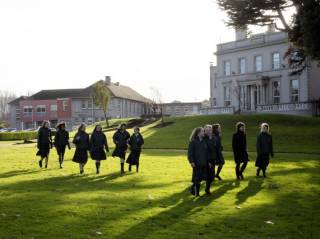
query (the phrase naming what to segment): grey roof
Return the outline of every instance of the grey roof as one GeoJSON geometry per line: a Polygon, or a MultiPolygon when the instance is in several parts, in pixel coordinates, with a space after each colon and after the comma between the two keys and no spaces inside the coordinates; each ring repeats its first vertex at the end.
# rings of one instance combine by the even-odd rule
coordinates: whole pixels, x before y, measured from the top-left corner
{"type": "MultiPolygon", "coordinates": [[[[21,100],[27,99],[36,100],[46,100],[62,98],[87,98],[91,96],[93,84],[88,87],[80,89],[60,89],[46,90],[42,90],[29,97],[20,97],[10,102],[11,104],[19,102],[21,100]]],[[[123,85],[112,83],[105,85],[110,90],[111,96],[119,98],[132,100],[134,101],[148,103],[152,103],[152,101],[146,98],[131,88],[123,85]]]]}
{"type": "Polygon", "coordinates": [[[30,97],[31,99],[36,100],[46,100],[62,98],[68,98],[85,97],[84,93],[84,89],[56,89],[52,90],[42,90],[36,93],[30,97]]]}
{"type": "Polygon", "coordinates": [[[148,103],[152,103],[152,101],[143,96],[131,88],[127,86],[111,83],[106,85],[109,90],[114,97],[127,99],[135,101],[148,103]]]}

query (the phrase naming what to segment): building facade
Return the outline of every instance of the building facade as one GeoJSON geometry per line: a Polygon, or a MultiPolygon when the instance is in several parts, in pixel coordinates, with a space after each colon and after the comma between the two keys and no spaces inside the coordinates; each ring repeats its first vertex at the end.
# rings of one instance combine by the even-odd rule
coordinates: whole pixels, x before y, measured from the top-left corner
{"type": "Polygon", "coordinates": [[[286,33],[280,32],[276,32],[271,27],[265,34],[258,34],[248,37],[245,31],[236,31],[236,41],[225,43],[217,45],[217,66],[210,65],[210,98],[211,108],[202,110],[202,113],[207,114],[232,113],[239,112],[264,112],[298,114],[312,114],[312,101],[320,99],[320,70],[315,63],[311,63],[309,67],[300,75],[290,76],[290,70],[287,62],[284,57],[289,47],[288,37],[286,33]]]}
{"type": "Polygon", "coordinates": [[[165,103],[161,104],[162,110],[164,115],[175,116],[195,115],[198,115],[202,107],[202,103],[200,102],[173,102],[171,103],[165,103]]]}
{"type": "MultiPolygon", "coordinates": [[[[105,118],[102,110],[94,104],[92,96],[92,89],[93,85],[86,88],[80,89],[43,90],[29,97],[20,97],[14,100],[9,103],[10,109],[10,122],[11,126],[21,130],[39,127],[44,120],[49,120],[54,127],[58,122],[62,121],[66,122],[69,128],[79,125],[81,123],[91,124],[95,122],[103,121],[105,118]]],[[[144,97],[129,87],[116,83],[112,83],[110,77],[106,77],[104,83],[111,96],[109,107],[107,113],[107,118],[118,118],[139,117],[150,113],[152,101],[144,97]]]]}

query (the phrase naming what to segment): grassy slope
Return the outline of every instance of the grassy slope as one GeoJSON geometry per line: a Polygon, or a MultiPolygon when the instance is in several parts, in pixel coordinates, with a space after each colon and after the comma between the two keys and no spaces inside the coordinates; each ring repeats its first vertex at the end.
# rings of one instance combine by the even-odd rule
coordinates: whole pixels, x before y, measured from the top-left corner
{"type": "MultiPolygon", "coordinates": [[[[243,115],[239,116],[229,115],[207,116],[174,117],[166,118],[166,122],[172,121],[175,123],[164,128],[153,128],[158,122],[146,126],[141,128],[141,132],[145,138],[145,148],[160,149],[186,149],[188,143],[188,139],[193,128],[207,124],[218,123],[222,124],[223,135],[222,140],[225,151],[231,151],[231,140],[235,123],[239,121],[244,121],[247,125],[247,133],[248,147],[249,151],[255,151],[255,145],[256,137],[259,131],[259,125],[263,122],[269,122],[274,141],[274,146],[275,152],[287,152],[310,153],[320,153],[320,118],[280,115],[260,114],[258,115],[243,115]]],[[[123,122],[127,122],[131,119],[115,119],[110,121],[110,125],[116,126],[123,122]]],[[[115,131],[111,131],[106,133],[107,134],[109,146],[113,148],[112,136],[115,131]]],[[[92,125],[87,127],[87,132],[91,133],[94,127],[92,125]]],[[[76,132],[71,132],[69,136],[73,137],[76,132]]],[[[0,144],[10,144],[10,142],[0,142],[0,144]]],[[[128,131],[132,134],[132,128],[128,131]]],[[[101,122],[104,127],[105,122],[101,122]]]]}
{"type": "Polygon", "coordinates": [[[167,118],[166,121],[172,121],[175,123],[162,129],[145,128],[142,132],[147,139],[146,142],[145,147],[150,148],[178,148],[183,149],[187,147],[189,136],[193,128],[207,124],[218,123],[222,124],[223,135],[222,139],[223,141],[224,149],[230,151],[231,149],[231,138],[235,128],[234,126],[237,121],[242,121],[246,123],[247,127],[247,133],[248,147],[250,151],[255,151],[255,144],[256,136],[259,131],[259,127],[261,123],[266,122],[270,124],[272,134],[273,134],[275,149],[276,152],[293,152],[316,153],[320,153],[320,118],[279,115],[269,115],[260,114],[258,115],[235,116],[231,115],[205,116],[184,117],[176,118],[167,118]]]}
{"type": "Polygon", "coordinates": [[[184,151],[146,150],[142,156],[141,172],[129,174],[124,177],[119,177],[118,160],[110,158],[102,164],[102,175],[94,175],[94,164],[91,159],[86,168],[86,175],[79,176],[77,165],[70,161],[73,151],[67,151],[67,159],[64,170],[59,170],[55,152],[51,153],[50,168],[41,170],[36,166],[35,150],[32,145],[0,147],[0,238],[55,238],[82,238],[224,238],[317,238],[320,232],[319,212],[320,176],[319,155],[287,154],[280,154],[271,162],[268,179],[253,177],[255,169],[251,161],[246,171],[247,179],[239,184],[234,181],[234,165],[230,153],[226,153],[226,165],[222,173],[223,182],[214,182],[213,195],[209,197],[205,196],[195,199],[187,192],[191,170],[186,160],[184,151]],[[275,224],[267,224],[268,219],[275,224]],[[239,205],[240,209],[235,208],[239,205]]]}

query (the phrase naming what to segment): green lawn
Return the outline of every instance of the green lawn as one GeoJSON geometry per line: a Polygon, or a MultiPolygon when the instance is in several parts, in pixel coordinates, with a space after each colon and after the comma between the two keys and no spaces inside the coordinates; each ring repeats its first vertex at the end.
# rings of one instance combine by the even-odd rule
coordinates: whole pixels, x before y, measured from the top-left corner
{"type": "MultiPolygon", "coordinates": [[[[124,177],[120,177],[118,159],[109,158],[103,162],[100,175],[95,174],[94,162],[90,159],[85,169],[85,175],[79,175],[78,165],[71,161],[74,149],[67,152],[64,170],[59,169],[56,151],[52,151],[48,169],[39,169],[37,165],[36,143],[22,144],[18,141],[0,141],[0,239],[42,239],[126,238],[235,238],[240,239],[255,238],[319,238],[320,232],[320,118],[269,115],[225,116],[211,116],[168,118],[173,124],[163,128],[154,128],[159,122],[145,126],[141,130],[145,138],[145,149],[141,158],[141,169],[139,173],[127,173],[124,177]],[[200,198],[195,198],[188,193],[191,176],[191,168],[187,162],[185,148],[187,147],[189,134],[194,127],[215,122],[221,123],[223,128],[223,144],[225,149],[226,165],[222,172],[223,182],[215,181],[212,188],[211,197],[202,194],[200,198]],[[254,160],[256,156],[254,152],[256,136],[259,130],[258,125],[263,122],[270,123],[275,145],[276,158],[271,161],[267,179],[255,177],[254,160]],[[235,180],[233,159],[230,151],[231,135],[234,130],[234,123],[240,120],[246,122],[249,151],[251,161],[245,173],[246,179],[240,183],[235,180]]],[[[112,132],[107,132],[110,147],[112,147],[112,132]]],[[[122,120],[113,120],[111,124],[119,124],[122,120]]],[[[94,127],[88,126],[89,133],[94,127]]]]}
{"type": "Polygon", "coordinates": [[[34,145],[2,145],[0,151],[0,238],[32,238],[36,239],[45,238],[150,238],[209,238],[319,238],[320,230],[320,210],[319,206],[320,186],[320,156],[312,154],[277,154],[270,164],[268,179],[255,178],[254,162],[251,161],[245,174],[246,179],[238,183],[234,178],[234,164],[230,153],[225,153],[226,165],[221,175],[225,181],[214,183],[212,190],[213,194],[209,197],[202,194],[200,198],[195,198],[189,194],[187,190],[190,184],[191,169],[186,160],[185,150],[145,150],[141,160],[141,170],[138,174],[134,173],[127,174],[123,177],[119,176],[119,160],[110,158],[102,164],[101,175],[95,175],[94,162],[90,160],[85,170],[85,175],[79,176],[77,165],[71,161],[73,150],[68,152],[64,170],[59,169],[55,151],[51,155],[49,168],[40,170],[37,166],[34,145]]]}
{"type": "Polygon", "coordinates": [[[258,114],[260,115],[227,115],[178,117],[166,118],[166,122],[174,122],[171,125],[164,128],[155,129],[150,126],[143,128],[142,132],[148,139],[144,147],[152,148],[185,149],[188,143],[188,139],[193,128],[207,124],[220,123],[223,131],[222,140],[225,150],[231,150],[231,143],[232,135],[235,129],[236,122],[241,121],[246,123],[247,133],[248,149],[251,151],[255,151],[255,145],[256,137],[260,130],[259,127],[261,123],[266,122],[270,124],[271,132],[273,136],[276,152],[284,152],[315,153],[320,153],[320,118],[282,115],[258,114]]]}

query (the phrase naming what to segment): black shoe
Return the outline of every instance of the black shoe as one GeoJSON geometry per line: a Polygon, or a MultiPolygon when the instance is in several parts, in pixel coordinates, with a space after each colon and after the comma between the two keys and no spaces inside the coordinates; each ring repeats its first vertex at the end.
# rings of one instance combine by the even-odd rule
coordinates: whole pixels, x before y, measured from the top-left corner
{"type": "Polygon", "coordinates": [[[244,177],[242,173],[240,173],[240,179],[243,180],[244,180],[244,177]]]}
{"type": "Polygon", "coordinates": [[[208,190],[206,189],[205,191],[206,195],[211,195],[211,193],[209,189],[208,190]]]}
{"type": "Polygon", "coordinates": [[[132,170],[131,164],[128,169],[129,172],[133,171],[132,170]]]}
{"type": "Polygon", "coordinates": [[[125,173],[125,171],[121,170],[120,174],[121,174],[122,177],[125,173]]]}
{"type": "Polygon", "coordinates": [[[42,160],[39,160],[39,167],[42,168],[42,160]]]}
{"type": "Polygon", "coordinates": [[[99,174],[100,173],[99,170],[96,170],[96,174],[99,174]]]}
{"type": "Polygon", "coordinates": [[[256,174],[257,177],[261,176],[260,175],[260,169],[257,169],[256,174]]]}
{"type": "Polygon", "coordinates": [[[80,170],[80,174],[83,174],[84,172],[84,170],[80,170]]]}
{"type": "Polygon", "coordinates": [[[46,168],[49,166],[46,164],[45,167],[46,168]]]}
{"type": "Polygon", "coordinates": [[[218,175],[214,176],[220,181],[223,179],[218,175]]]}
{"type": "Polygon", "coordinates": [[[60,163],[60,169],[62,169],[62,165],[60,163]]]}

